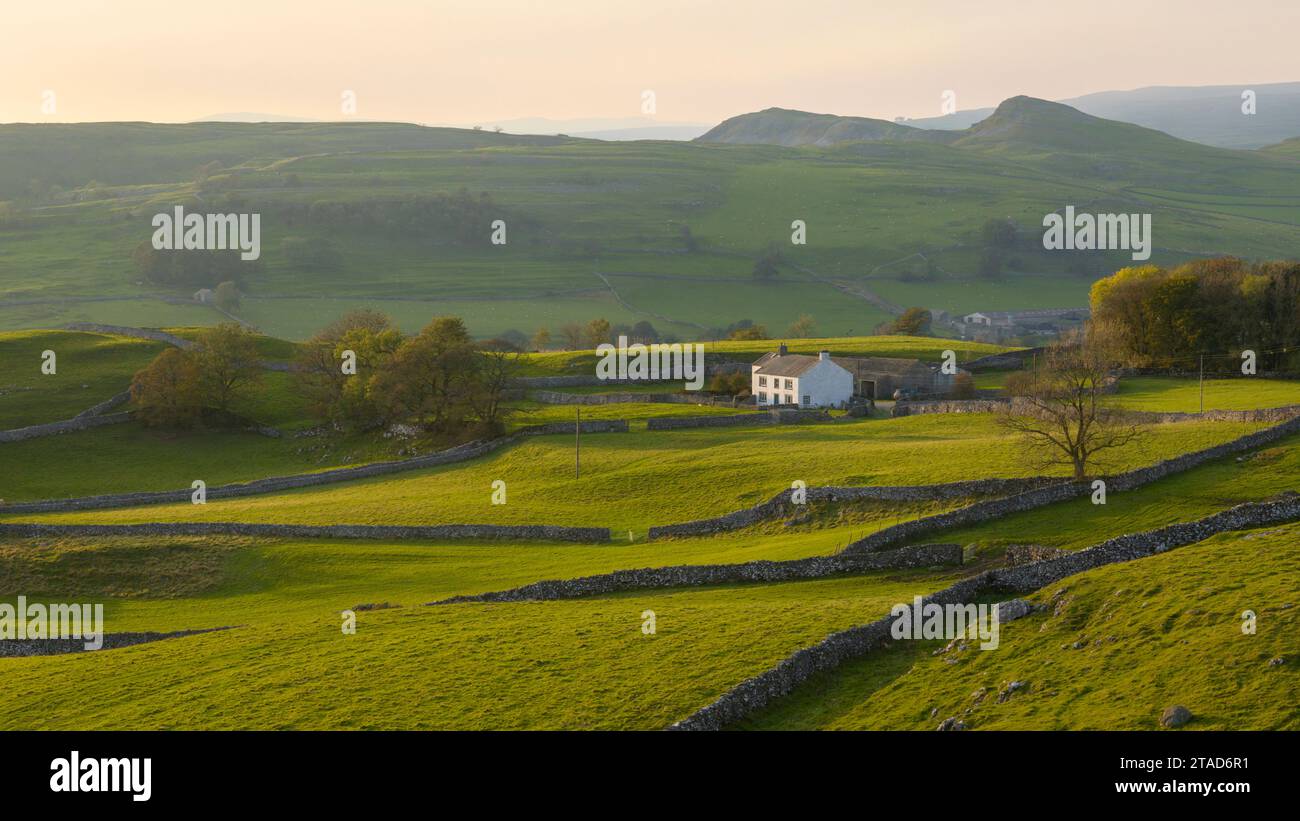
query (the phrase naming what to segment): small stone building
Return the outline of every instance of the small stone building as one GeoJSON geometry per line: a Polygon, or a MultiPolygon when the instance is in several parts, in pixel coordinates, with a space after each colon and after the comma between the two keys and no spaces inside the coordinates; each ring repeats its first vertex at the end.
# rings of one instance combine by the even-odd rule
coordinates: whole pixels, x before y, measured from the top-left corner
{"type": "Polygon", "coordinates": [[[825,350],[817,357],[793,354],[782,344],[777,351],[765,354],[751,365],[751,392],[759,405],[795,404],[806,407],[838,407],[857,399],[892,399],[896,390],[903,390],[914,396],[946,396],[952,389],[956,375],[943,374],[938,365],[928,365],[916,359],[881,357],[833,357],[825,350]],[[816,369],[823,363],[838,367],[816,369]]]}
{"type": "Polygon", "coordinates": [[[835,357],[834,361],[853,374],[854,396],[869,399],[892,399],[895,392],[901,389],[915,396],[946,396],[952,389],[956,375],[942,373],[938,364],[930,365],[914,359],[883,357],[865,357],[859,358],[835,357]]]}

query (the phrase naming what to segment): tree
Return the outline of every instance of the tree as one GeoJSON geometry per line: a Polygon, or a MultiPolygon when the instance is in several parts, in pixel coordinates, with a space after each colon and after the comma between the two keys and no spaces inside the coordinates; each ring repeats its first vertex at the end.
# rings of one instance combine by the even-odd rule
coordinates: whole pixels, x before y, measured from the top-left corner
{"type": "Polygon", "coordinates": [[[569,322],[561,326],[560,333],[562,339],[566,350],[574,350],[579,349],[582,345],[584,330],[582,326],[575,322],[569,322]]]}
{"type": "Polygon", "coordinates": [[[585,337],[588,347],[593,348],[601,344],[609,343],[611,338],[611,327],[609,321],[602,318],[592,319],[589,323],[585,331],[585,337]]]}
{"type": "Polygon", "coordinates": [[[982,278],[994,280],[1001,278],[1004,261],[1002,252],[996,248],[987,248],[981,253],[977,267],[977,274],[982,278]]]}
{"type": "Polygon", "coordinates": [[[479,362],[476,369],[477,383],[471,394],[471,403],[481,425],[492,434],[500,432],[503,420],[512,411],[503,403],[508,385],[519,371],[521,363],[520,353],[496,346],[487,346],[478,355],[479,362]]]}
{"type": "Polygon", "coordinates": [[[815,322],[811,316],[807,314],[803,314],[787,329],[787,335],[796,338],[808,338],[814,336],[816,328],[815,322]]]}
{"type": "Polygon", "coordinates": [[[190,427],[198,420],[201,409],[199,371],[192,355],[177,348],[167,348],[145,368],[136,373],[130,387],[131,396],[137,407],[137,416],[147,427],[190,427]]]}
{"type": "Polygon", "coordinates": [[[765,326],[761,325],[749,325],[744,327],[734,329],[730,331],[727,338],[733,340],[764,340],[769,338],[765,326]]]}
{"type": "Polygon", "coordinates": [[[241,295],[235,282],[228,280],[218,285],[214,293],[214,302],[219,309],[228,313],[236,310],[240,307],[241,295]]]}
{"type": "Polygon", "coordinates": [[[693,253],[697,251],[699,247],[699,242],[693,234],[691,228],[687,225],[682,225],[679,230],[679,235],[683,245],[684,250],[688,253],[693,253]]]}
{"type": "Polygon", "coordinates": [[[779,266],[784,263],[784,258],[779,248],[773,245],[768,247],[755,261],[752,271],[753,278],[760,281],[769,281],[775,278],[779,273],[779,266]]]}
{"type": "Polygon", "coordinates": [[[537,330],[532,339],[533,348],[538,351],[544,351],[551,345],[551,333],[547,327],[543,326],[537,330]]]}
{"type": "Polygon", "coordinates": [[[204,405],[228,412],[233,401],[261,380],[261,365],[254,334],[237,323],[222,323],[201,333],[193,353],[199,373],[200,386],[204,405]]]}
{"type": "Polygon", "coordinates": [[[295,373],[300,390],[308,397],[311,410],[318,418],[334,421],[345,421],[363,426],[373,424],[377,417],[365,394],[365,380],[371,377],[402,341],[402,337],[387,315],[369,308],[349,312],[320,331],[300,346],[296,362],[295,373]],[[343,373],[344,351],[351,351],[356,357],[356,374],[343,373]]]}
{"type": "Polygon", "coordinates": [[[1017,240],[1018,230],[1016,223],[1009,218],[991,218],[985,221],[981,229],[981,238],[985,247],[1007,249],[1014,248],[1017,240]]]}
{"type": "Polygon", "coordinates": [[[973,399],[977,394],[976,386],[973,378],[967,371],[960,371],[954,378],[953,386],[950,393],[950,398],[961,400],[973,399]]]}
{"type": "Polygon", "coordinates": [[[1121,411],[1105,405],[1103,398],[1109,378],[1111,354],[1099,344],[1086,344],[1082,334],[1072,334],[1049,347],[1030,369],[1013,374],[1007,381],[1007,390],[1013,399],[997,418],[1003,428],[1019,434],[1039,460],[1039,467],[1065,464],[1071,466],[1075,480],[1084,480],[1089,466],[1095,466],[1097,453],[1129,445],[1142,434],[1142,429],[1121,411]]]}
{"type": "Polygon", "coordinates": [[[468,415],[472,412],[478,361],[466,327],[459,317],[439,317],[430,322],[418,335],[402,342],[385,366],[367,382],[367,398],[376,406],[383,421],[413,420],[431,431],[447,431],[463,426],[468,415]]]}
{"type": "Polygon", "coordinates": [[[911,307],[891,323],[884,327],[884,334],[897,335],[922,336],[929,335],[932,318],[931,314],[928,310],[918,307],[911,307]]]}
{"type": "Polygon", "coordinates": [[[633,325],[629,335],[632,341],[647,344],[652,344],[660,341],[660,335],[651,322],[644,320],[640,320],[633,325]]]}

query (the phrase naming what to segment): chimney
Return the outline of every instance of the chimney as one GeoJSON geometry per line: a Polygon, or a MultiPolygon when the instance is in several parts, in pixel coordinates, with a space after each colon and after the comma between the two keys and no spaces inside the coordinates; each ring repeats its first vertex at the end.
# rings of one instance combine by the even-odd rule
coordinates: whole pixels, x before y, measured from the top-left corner
{"type": "Polygon", "coordinates": [[[819,359],[822,361],[828,361],[830,358],[830,354],[828,350],[823,350],[819,352],[819,359]]]}
{"type": "Polygon", "coordinates": [[[780,343],[778,350],[778,356],[784,356],[788,354],[788,350],[785,343],[780,343]]]}

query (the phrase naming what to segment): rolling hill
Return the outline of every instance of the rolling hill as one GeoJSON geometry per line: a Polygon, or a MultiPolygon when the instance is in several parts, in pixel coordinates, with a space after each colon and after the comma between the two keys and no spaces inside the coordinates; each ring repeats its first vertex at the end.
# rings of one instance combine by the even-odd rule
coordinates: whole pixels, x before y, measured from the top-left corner
{"type": "Polygon", "coordinates": [[[0,125],[0,151],[18,160],[0,168],[0,329],[54,327],[77,320],[153,326],[210,324],[227,317],[190,297],[211,281],[151,281],[136,268],[132,253],[152,236],[151,217],[180,205],[192,211],[250,211],[262,215],[261,259],[239,272],[243,300],[234,313],[271,335],[301,340],[350,308],[386,310],[410,330],[445,312],[461,315],[477,336],[550,329],[602,317],[617,325],[649,320],[661,333],[682,339],[708,337],[745,318],[780,336],[801,314],[811,315],[822,337],[867,334],[901,304],[954,312],[1084,306],[1090,281],[1131,261],[1125,252],[1087,258],[1043,251],[1037,236],[1043,215],[1069,205],[1096,211],[1153,214],[1155,263],[1172,264],[1200,256],[1291,257],[1300,243],[1300,167],[1287,143],[1264,152],[1217,149],[1032,98],[1016,97],[966,131],[930,132],[892,123],[772,109],[728,121],[697,142],[611,142],[381,123],[261,123],[0,125]],[[1009,218],[1019,230],[1001,273],[980,275],[984,223],[1009,218]],[[755,279],[756,260],[774,247],[781,250],[776,277],[755,279]],[[510,226],[506,245],[487,242],[495,218],[510,226]],[[791,245],[791,223],[807,225],[807,245],[791,245]]]}
{"type": "MultiPolygon", "coordinates": [[[[1120,91],[1104,91],[1058,101],[1091,115],[1156,129],[1180,138],[1218,147],[1245,149],[1259,148],[1300,135],[1300,83],[1243,84],[1227,86],[1183,87],[1159,86],[1120,91]],[[1242,94],[1247,89],[1256,93],[1256,113],[1244,116],[1242,94]]],[[[944,116],[906,120],[907,125],[922,129],[963,130],[993,114],[994,107],[963,110],[944,116]]]]}

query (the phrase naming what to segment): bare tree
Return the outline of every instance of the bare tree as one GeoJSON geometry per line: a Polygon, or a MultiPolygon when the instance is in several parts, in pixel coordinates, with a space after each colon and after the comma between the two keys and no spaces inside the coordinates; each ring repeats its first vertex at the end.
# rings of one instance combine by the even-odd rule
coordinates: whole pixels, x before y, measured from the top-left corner
{"type": "Polygon", "coordinates": [[[1040,458],[1038,468],[1064,464],[1070,466],[1075,480],[1085,479],[1089,466],[1096,467],[1098,453],[1126,446],[1142,435],[1144,429],[1122,411],[1108,405],[1104,399],[1110,379],[1110,360],[1104,345],[1086,343],[1082,335],[1075,335],[1047,348],[1030,369],[1014,374],[1008,381],[1007,388],[1012,400],[998,416],[998,422],[1004,428],[1019,434],[1040,458]]]}

